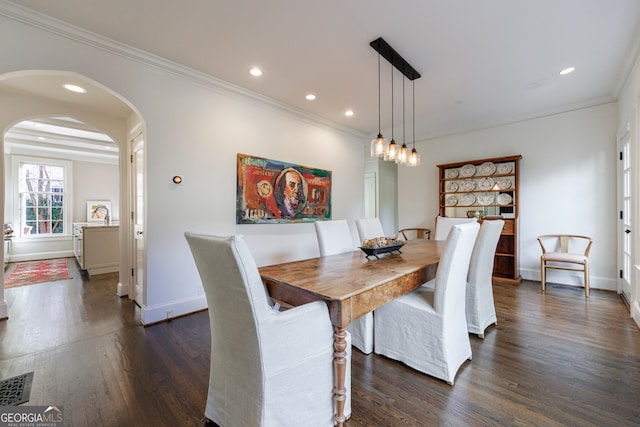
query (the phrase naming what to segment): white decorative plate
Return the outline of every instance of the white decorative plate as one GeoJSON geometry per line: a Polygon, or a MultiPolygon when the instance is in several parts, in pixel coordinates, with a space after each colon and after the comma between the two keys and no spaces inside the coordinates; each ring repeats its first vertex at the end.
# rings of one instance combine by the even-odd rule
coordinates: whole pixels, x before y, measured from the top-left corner
{"type": "Polygon", "coordinates": [[[447,196],[445,200],[445,205],[448,206],[455,206],[458,202],[458,198],[454,195],[449,195],[451,196],[447,196]]]}
{"type": "Polygon", "coordinates": [[[507,189],[511,187],[512,183],[510,179],[506,178],[502,178],[497,180],[497,185],[499,189],[507,189]]]}
{"type": "Polygon", "coordinates": [[[445,172],[445,178],[457,178],[458,176],[458,169],[446,169],[445,172]]]}
{"type": "Polygon", "coordinates": [[[500,174],[507,174],[511,173],[513,168],[513,164],[511,163],[501,163],[497,165],[497,173],[500,174]]]}
{"type": "Polygon", "coordinates": [[[453,182],[448,182],[446,186],[446,191],[449,192],[454,192],[458,191],[459,187],[457,182],[455,182],[451,181],[453,182]]]}
{"type": "Polygon", "coordinates": [[[512,202],[512,196],[506,193],[502,193],[497,196],[497,200],[498,204],[503,205],[511,204],[512,202]]]}
{"type": "Polygon", "coordinates": [[[485,162],[479,166],[479,172],[478,170],[479,175],[486,176],[494,174],[496,170],[496,165],[492,162],[485,162]]]}
{"type": "Polygon", "coordinates": [[[461,184],[461,191],[473,191],[476,187],[476,183],[475,181],[471,179],[466,179],[468,180],[464,180],[461,184]]]}
{"type": "Polygon", "coordinates": [[[476,196],[477,203],[484,206],[493,204],[495,199],[495,193],[481,193],[476,196]]]}
{"type": "Polygon", "coordinates": [[[489,177],[481,178],[478,182],[478,188],[481,190],[488,191],[492,189],[495,183],[493,179],[489,177]]]}
{"type": "Polygon", "coordinates": [[[466,194],[461,194],[459,197],[459,204],[462,206],[468,206],[472,205],[475,201],[475,197],[474,194],[470,193],[464,193],[466,194]]]}
{"type": "Polygon", "coordinates": [[[460,170],[460,176],[465,177],[469,177],[473,176],[476,172],[476,168],[474,165],[470,164],[465,164],[460,170]]]}

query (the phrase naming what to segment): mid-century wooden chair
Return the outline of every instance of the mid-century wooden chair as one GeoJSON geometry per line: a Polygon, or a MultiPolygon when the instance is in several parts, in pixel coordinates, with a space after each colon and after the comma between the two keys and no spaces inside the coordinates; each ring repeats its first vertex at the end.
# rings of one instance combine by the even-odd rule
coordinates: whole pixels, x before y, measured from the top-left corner
{"type": "Polygon", "coordinates": [[[431,235],[431,230],[427,228],[404,228],[399,230],[399,234],[401,234],[404,240],[417,239],[430,239],[431,235]]]}
{"type": "Polygon", "coordinates": [[[542,249],[542,254],[540,259],[542,292],[545,291],[546,283],[546,270],[550,268],[554,269],[576,271],[582,271],[584,274],[584,281],[585,297],[589,297],[589,263],[588,259],[589,253],[592,243],[592,239],[588,236],[565,234],[549,234],[538,236],[538,240],[542,249]]]}

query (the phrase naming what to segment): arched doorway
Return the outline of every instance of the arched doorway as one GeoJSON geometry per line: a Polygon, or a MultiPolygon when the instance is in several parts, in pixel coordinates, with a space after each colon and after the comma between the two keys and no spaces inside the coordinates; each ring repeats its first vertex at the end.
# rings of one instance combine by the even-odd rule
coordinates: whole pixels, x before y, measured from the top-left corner
{"type": "MultiPolygon", "coordinates": [[[[144,132],[144,126],[141,118],[131,105],[109,90],[98,83],[76,73],[44,71],[24,71],[0,75],[0,95],[12,108],[0,110],[0,127],[3,137],[3,152],[2,172],[4,177],[7,161],[4,148],[4,136],[15,124],[28,120],[39,122],[64,117],[89,126],[97,131],[109,136],[118,151],[119,204],[120,232],[120,256],[119,279],[117,294],[121,296],[129,295],[133,299],[133,282],[131,272],[135,265],[133,258],[133,233],[130,219],[132,210],[131,193],[132,183],[130,161],[130,140],[144,132]],[[64,89],[63,85],[69,83],[84,88],[86,93],[75,93],[64,89]]],[[[0,289],[0,319],[8,317],[3,285],[0,289]]],[[[6,184],[0,195],[2,206],[3,223],[6,223],[7,211],[5,201],[6,184]]]]}

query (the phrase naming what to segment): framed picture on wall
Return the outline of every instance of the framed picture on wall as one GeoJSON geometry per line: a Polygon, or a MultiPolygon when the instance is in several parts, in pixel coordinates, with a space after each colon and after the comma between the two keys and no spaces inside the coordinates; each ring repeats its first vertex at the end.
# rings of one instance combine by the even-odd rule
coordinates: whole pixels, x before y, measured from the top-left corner
{"type": "Polygon", "coordinates": [[[107,215],[111,216],[111,205],[110,201],[87,201],[87,222],[104,222],[105,218],[107,215]]]}
{"type": "Polygon", "coordinates": [[[331,171],[238,153],[237,162],[236,224],[252,224],[306,222],[331,219],[331,171]]]}

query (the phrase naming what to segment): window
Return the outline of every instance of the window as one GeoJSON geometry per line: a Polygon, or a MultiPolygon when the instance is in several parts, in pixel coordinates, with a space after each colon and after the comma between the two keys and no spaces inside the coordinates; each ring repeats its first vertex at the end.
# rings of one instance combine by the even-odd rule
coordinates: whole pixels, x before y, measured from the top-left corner
{"type": "Polygon", "coordinates": [[[71,165],[70,162],[52,160],[23,158],[19,160],[18,175],[18,187],[20,203],[21,235],[27,237],[68,234],[67,229],[68,220],[66,216],[67,208],[69,204],[67,188],[71,165]]]}

